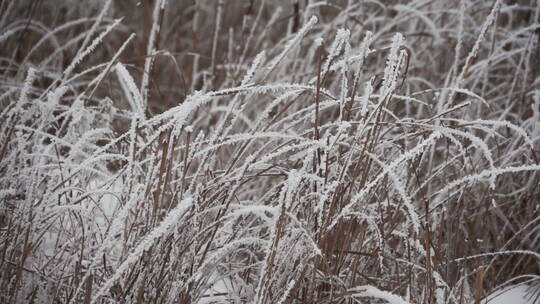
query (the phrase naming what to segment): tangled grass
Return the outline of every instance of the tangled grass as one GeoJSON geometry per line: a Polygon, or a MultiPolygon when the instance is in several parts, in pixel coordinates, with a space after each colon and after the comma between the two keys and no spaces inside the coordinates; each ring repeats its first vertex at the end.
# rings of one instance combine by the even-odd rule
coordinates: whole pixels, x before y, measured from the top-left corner
{"type": "Polygon", "coordinates": [[[536,1],[389,1],[186,1],[94,2],[10,0],[0,3],[0,63],[2,74],[0,97],[0,264],[0,303],[478,303],[491,291],[514,282],[529,284],[538,303],[540,263],[540,77],[540,3],[536,1]]]}

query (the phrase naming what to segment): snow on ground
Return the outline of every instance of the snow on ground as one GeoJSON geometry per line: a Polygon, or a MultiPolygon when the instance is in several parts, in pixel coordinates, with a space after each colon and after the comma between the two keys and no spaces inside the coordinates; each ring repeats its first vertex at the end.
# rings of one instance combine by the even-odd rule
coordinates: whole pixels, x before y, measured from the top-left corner
{"type": "Polygon", "coordinates": [[[232,287],[232,283],[229,279],[225,278],[220,279],[214,275],[211,280],[213,282],[207,293],[203,295],[202,299],[199,300],[198,304],[205,304],[222,303],[227,302],[227,296],[232,287]]]}
{"type": "Polygon", "coordinates": [[[498,291],[494,292],[483,301],[482,304],[534,304],[535,302],[536,294],[532,292],[531,287],[525,284],[520,284],[516,285],[510,286],[498,291]]]}

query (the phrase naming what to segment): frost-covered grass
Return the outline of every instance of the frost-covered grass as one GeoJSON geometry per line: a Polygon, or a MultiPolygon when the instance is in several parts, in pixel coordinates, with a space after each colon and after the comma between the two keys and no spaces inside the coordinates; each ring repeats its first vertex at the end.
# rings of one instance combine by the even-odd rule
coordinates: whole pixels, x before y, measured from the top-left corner
{"type": "Polygon", "coordinates": [[[481,303],[491,292],[519,282],[540,302],[540,176],[540,1],[491,1],[268,1],[43,1],[13,0],[0,2],[0,272],[0,303],[481,303]]]}

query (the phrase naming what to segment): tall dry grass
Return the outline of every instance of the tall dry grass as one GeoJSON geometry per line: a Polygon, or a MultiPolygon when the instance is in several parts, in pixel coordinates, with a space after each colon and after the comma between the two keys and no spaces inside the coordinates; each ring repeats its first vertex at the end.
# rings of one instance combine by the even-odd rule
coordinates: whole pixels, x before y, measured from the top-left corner
{"type": "Polygon", "coordinates": [[[21,1],[13,0],[0,3],[0,66],[2,72],[0,98],[0,294],[1,303],[479,303],[489,291],[517,282],[531,284],[531,298],[539,299],[540,223],[539,155],[540,117],[539,59],[540,5],[537,1],[236,1],[21,1]]]}

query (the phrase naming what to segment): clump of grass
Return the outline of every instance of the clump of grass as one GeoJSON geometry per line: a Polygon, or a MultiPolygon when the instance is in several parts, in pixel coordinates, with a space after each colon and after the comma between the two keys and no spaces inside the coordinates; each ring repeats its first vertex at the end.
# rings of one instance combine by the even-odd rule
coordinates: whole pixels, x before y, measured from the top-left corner
{"type": "Polygon", "coordinates": [[[56,16],[41,14],[49,3],[39,1],[29,6],[13,1],[3,3],[0,38],[3,45],[0,138],[0,264],[1,302],[124,303],[214,303],[218,302],[295,303],[461,303],[480,302],[488,292],[515,280],[537,281],[540,245],[538,241],[539,105],[537,59],[539,8],[534,2],[511,6],[502,1],[479,3],[464,0],[423,3],[395,1],[310,3],[249,2],[197,1],[193,4],[143,1],[134,9],[106,0],[88,16],[61,2],[56,16]]]}

